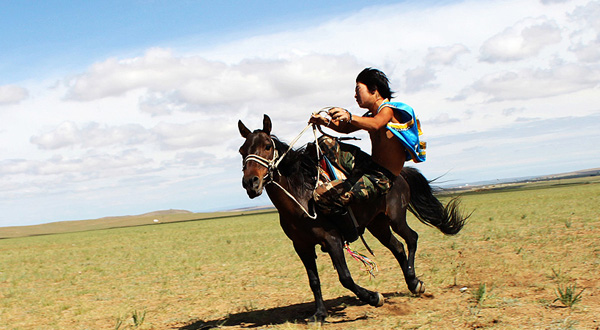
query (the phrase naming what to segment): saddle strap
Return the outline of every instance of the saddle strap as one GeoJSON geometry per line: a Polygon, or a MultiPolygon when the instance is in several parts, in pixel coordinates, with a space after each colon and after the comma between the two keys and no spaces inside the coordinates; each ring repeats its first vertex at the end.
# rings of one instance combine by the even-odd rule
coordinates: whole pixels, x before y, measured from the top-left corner
{"type": "MultiPolygon", "coordinates": [[[[349,214],[352,220],[352,222],[356,230],[358,230],[358,226],[359,227],[355,216],[351,208],[349,206],[348,208],[349,214]]],[[[363,236],[363,234],[361,234],[360,237],[363,244],[368,251],[372,256],[375,256],[373,251],[372,250],[366,242],[363,236]]]]}

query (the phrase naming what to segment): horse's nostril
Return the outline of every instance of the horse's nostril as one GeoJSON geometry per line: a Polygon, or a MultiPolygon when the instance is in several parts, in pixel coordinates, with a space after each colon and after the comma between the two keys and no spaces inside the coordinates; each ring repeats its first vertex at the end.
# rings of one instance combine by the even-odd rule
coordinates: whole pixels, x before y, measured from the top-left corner
{"type": "Polygon", "coordinates": [[[257,183],[259,179],[256,175],[255,177],[252,178],[253,182],[253,183],[257,183]]]}

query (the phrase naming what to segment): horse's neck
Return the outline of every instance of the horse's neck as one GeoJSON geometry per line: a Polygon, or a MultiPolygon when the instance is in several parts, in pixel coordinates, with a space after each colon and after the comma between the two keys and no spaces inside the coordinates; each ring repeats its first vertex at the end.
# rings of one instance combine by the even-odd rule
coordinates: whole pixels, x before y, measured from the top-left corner
{"type": "Polygon", "coordinates": [[[286,213],[288,212],[292,212],[296,209],[300,209],[297,203],[303,204],[303,207],[307,208],[306,202],[302,196],[297,196],[294,189],[291,189],[288,177],[277,174],[274,179],[274,183],[267,185],[266,188],[267,193],[273,204],[278,210],[278,211],[286,213]],[[292,197],[288,196],[289,193],[292,197]]]}
{"type": "Polygon", "coordinates": [[[289,198],[282,189],[284,189],[291,193],[288,178],[276,173],[274,180],[273,178],[273,183],[269,184],[265,188],[270,199],[273,203],[275,207],[279,209],[284,206],[289,198]]]}

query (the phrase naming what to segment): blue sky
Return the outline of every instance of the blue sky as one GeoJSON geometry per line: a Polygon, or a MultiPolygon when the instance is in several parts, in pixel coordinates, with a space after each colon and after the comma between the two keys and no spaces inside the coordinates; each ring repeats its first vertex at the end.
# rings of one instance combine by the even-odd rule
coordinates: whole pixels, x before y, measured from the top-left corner
{"type": "MultiPolygon", "coordinates": [[[[0,227],[143,213],[167,208],[208,211],[269,204],[267,196],[250,201],[241,187],[241,160],[236,151],[242,142],[237,131],[238,118],[254,129],[259,126],[264,112],[272,116],[275,134],[288,142],[303,129],[311,111],[335,104],[361,114],[353,99],[355,75],[368,65],[386,71],[398,99],[414,107],[422,123],[428,145],[428,162],[416,165],[429,179],[444,174],[444,181],[454,184],[554,173],[599,167],[600,119],[600,2],[591,0],[379,1],[272,1],[3,1],[0,7],[0,227]]],[[[367,140],[356,142],[368,151],[367,140]]]]}
{"type": "Polygon", "coordinates": [[[150,0],[128,1],[50,1],[1,1],[0,6],[2,16],[0,38],[2,44],[0,80],[4,82],[30,78],[58,71],[69,71],[79,67],[83,69],[92,62],[110,56],[120,56],[138,53],[149,47],[161,47],[202,48],[255,34],[267,33],[276,29],[284,29],[305,24],[317,24],[322,20],[359,10],[366,5],[393,4],[395,1],[374,0],[367,3],[358,0],[340,1],[229,1],[156,1],[150,0]]]}

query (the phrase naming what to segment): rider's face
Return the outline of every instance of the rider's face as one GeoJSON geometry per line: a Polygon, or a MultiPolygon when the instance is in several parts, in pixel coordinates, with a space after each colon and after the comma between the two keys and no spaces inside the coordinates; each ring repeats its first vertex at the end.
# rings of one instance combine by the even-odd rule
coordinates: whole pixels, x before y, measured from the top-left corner
{"type": "Polygon", "coordinates": [[[368,88],[365,84],[358,82],[356,83],[355,92],[355,98],[358,105],[362,108],[369,108],[370,105],[374,103],[376,99],[375,94],[375,93],[370,92],[368,88]]]}

